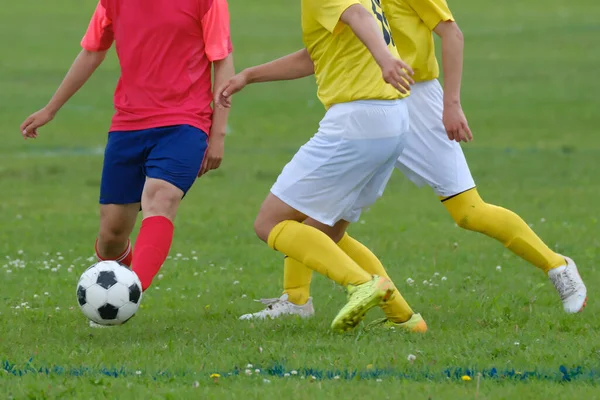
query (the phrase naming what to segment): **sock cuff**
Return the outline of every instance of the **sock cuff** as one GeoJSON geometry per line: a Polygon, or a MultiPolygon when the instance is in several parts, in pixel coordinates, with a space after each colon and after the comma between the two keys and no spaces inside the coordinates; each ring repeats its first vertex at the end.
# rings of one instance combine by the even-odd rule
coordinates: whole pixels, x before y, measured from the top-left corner
{"type": "Polygon", "coordinates": [[[348,234],[349,233],[345,232],[341,239],[337,242],[337,245],[340,247],[342,247],[346,241],[351,238],[348,234]]]}
{"type": "Polygon", "coordinates": [[[164,216],[149,216],[151,217],[147,217],[142,220],[142,226],[162,226],[166,228],[173,229],[174,229],[174,225],[172,221],[168,218],[164,216]]]}
{"type": "Polygon", "coordinates": [[[127,258],[130,255],[132,248],[131,244],[130,239],[128,239],[127,246],[126,250],[116,259],[117,262],[121,262],[127,258]]]}
{"type": "MultiPolygon", "coordinates": [[[[477,202],[477,200],[483,201],[480,196],[477,190],[477,186],[472,188],[468,189],[450,196],[445,196],[439,197],[440,201],[444,203],[451,200],[459,198],[463,201],[470,201],[477,202]]],[[[456,201],[451,201],[454,202],[456,201]]]]}
{"type": "Polygon", "coordinates": [[[127,257],[131,252],[131,243],[130,239],[128,239],[127,244],[127,246],[123,253],[116,258],[115,259],[111,259],[103,258],[100,254],[98,248],[98,239],[97,237],[95,244],[94,249],[95,247],[95,253],[96,257],[99,262],[106,261],[113,261],[120,262],[127,258],[127,257]]]}
{"type": "Polygon", "coordinates": [[[279,235],[285,228],[289,223],[294,222],[292,221],[288,221],[286,220],[279,223],[273,227],[268,236],[267,242],[268,246],[274,250],[277,250],[275,244],[276,240],[279,235]]]}

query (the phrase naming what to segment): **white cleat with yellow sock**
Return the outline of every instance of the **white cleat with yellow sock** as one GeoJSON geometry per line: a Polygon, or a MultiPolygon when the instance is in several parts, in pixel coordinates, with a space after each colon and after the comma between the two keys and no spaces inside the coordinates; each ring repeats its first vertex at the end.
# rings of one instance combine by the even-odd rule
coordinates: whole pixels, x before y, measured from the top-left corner
{"type": "Polygon", "coordinates": [[[582,311],[586,305],[587,299],[587,289],[579,273],[576,265],[572,259],[565,257],[567,264],[553,269],[548,272],[548,276],[556,288],[563,303],[564,311],[568,313],[577,313],[582,311]]]}
{"type": "Polygon", "coordinates": [[[281,317],[293,315],[305,318],[310,317],[314,315],[314,309],[311,297],[304,305],[298,305],[291,303],[288,299],[288,294],[284,293],[281,297],[257,300],[267,307],[263,310],[255,313],[245,314],[240,317],[239,320],[264,319],[268,318],[273,319],[281,317]]]}

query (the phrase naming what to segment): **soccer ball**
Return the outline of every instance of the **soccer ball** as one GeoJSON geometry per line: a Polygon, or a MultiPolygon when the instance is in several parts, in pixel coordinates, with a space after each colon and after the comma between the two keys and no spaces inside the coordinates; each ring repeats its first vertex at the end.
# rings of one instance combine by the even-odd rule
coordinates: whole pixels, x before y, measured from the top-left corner
{"type": "Polygon", "coordinates": [[[76,291],[78,303],[84,315],[92,321],[101,325],[118,325],[126,322],[135,315],[139,307],[142,296],[142,285],[136,274],[124,266],[115,261],[103,261],[89,267],[81,276],[76,291]]]}

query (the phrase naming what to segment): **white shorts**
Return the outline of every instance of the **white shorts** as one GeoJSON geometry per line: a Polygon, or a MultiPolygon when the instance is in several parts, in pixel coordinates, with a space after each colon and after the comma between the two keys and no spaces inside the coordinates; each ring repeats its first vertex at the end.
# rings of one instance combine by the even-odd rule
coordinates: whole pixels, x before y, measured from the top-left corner
{"type": "Polygon", "coordinates": [[[429,185],[437,195],[445,197],[454,195],[475,187],[474,182],[460,144],[448,139],[442,120],[443,108],[443,90],[437,79],[418,83],[411,87],[411,95],[406,99],[408,107],[410,120],[409,132],[406,136],[405,148],[395,165],[408,178],[418,186],[429,185]]]}
{"type": "Polygon", "coordinates": [[[393,171],[395,163],[402,151],[408,126],[408,112],[405,100],[383,101],[366,100],[333,105],[321,120],[318,132],[301,148],[286,166],[271,189],[271,193],[290,206],[308,216],[324,224],[332,226],[340,220],[355,222],[359,219],[362,210],[371,205],[381,196],[393,171]]]}

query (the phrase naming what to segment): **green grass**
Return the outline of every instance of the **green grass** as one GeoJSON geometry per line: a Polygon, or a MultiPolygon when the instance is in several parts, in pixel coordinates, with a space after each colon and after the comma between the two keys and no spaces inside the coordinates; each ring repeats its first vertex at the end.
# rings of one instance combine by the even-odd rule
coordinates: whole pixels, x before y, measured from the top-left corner
{"type": "MultiPolygon", "coordinates": [[[[324,278],[316,278],[312,289],[318,314],[312,321],[238,322],[237,315],[260,309],[251,299],[278,295],[282,277],[282,257],[260,242],[253,233],[252,222],[260,204],[284,164],[313,133],[322,114],[312,79],[251,87],[236,98],[224,166],[200,180],[181,206],[171,258],[162,269],[163,278],[144,297],[143,308],[132,322],[116,330],[90,330],[75,301],[75,284],[80,273],[89,265],[97,226],[97,201],[102,149],[112,112],[111,97],[119,70],[114,54],[36,141],[23,142],[17,129],[22,119],[47,101],[72,61],[95,2],[63,0],[51,3],[23,0],[0,12],[0,34],[4,43],[0,65],[0,194],[0,277],[0,360],[11,363],[0,369],[0,398],[374,398],[475,398],[476,380],[462,382],[461,374],[486,372],[480,383],[479,399],[599,398],[600,338],[593,284],[600,279],[597,199],[599,194],[597,174],[600,140],[597,134],[600,80],[596,79],[600,5],[593,0],[565,3],[558,0],[454,2],[455,13],[467,38],[463,104],[477,139],[464,147],[480,191],[487,201],[509,207],[523,216],[552,248],[576,258],[590,291],[590,301],[584,315],[565,316],[554,290],[542,273],[502,248],[496,241],[458,229],[428,188],[417,189],[397,172],[383,198],[350,231],[379,255],[412,305],[426,317],[431,331],[423,337],[361,331],[340,335],[329,332],[329,323],[345,299],[342,291],[324,278]],[[342,370],[363,372],[362,379],[328,379],[326,373],[342,370]],[[297,376],[279,377],[276,367],[300,371],[297,376]],[[243,373],[249,363],[263,370],[258,376],[243,373]],[[208,376],[215,371],[222,375],[217,386],[208,376]],[[106,375],[111,368],[121,371],[116,378],[106,375]],[[407,361],[408,353],[418,356],[412,364],[407,361]],[[489,377],[489,369],[496,368],[499,376],[489,377]],[[451,379],[443,377],[446,369],[453,371],[451,379]],[[431,278],[438,286],[422,285],[431,278]]],[[[230,0],[237,69],[269,60],[300,48],[298,2],[230,0]]]]}

